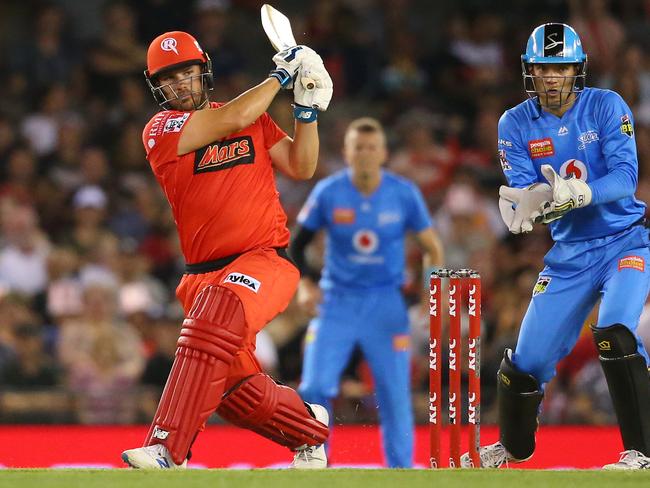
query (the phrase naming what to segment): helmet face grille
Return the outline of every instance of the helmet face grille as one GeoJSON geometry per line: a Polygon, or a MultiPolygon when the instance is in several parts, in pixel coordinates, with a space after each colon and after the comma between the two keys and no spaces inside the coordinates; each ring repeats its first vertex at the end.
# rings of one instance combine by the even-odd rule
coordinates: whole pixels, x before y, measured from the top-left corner
{"type": "Polygon", "coordinates": [[[560,23],[546,23],[534,29],[528,40],[525,52],[521,57],[524,88],[529,97],[535,98],[545,106],[549,106],[549,92],[543,77],[534,76],[532,72],[532,65],[549,64],[574,64],[577,68],[576,76],[562,77],[560,102],[553,105],[555,109],[570,102],[570,93],[578,94],[584,89],[587,65],[587,56],[583,50],[579,36],[571,26],[560,23]],[[566,78],[573,78],[567,90],[566,78]]]}
{"type": "MultiPolygon", "coordinates": [[[[161,85],[156,81],[152,81],[145,71],[146,81],[152,93],[154,98],[161,108],[168,110],[174,109],[170,103],[181,98],[174,88],[177,82],[161,85]],[[170,95],[168,96],[165,95],[165,87],[170,95]]],[[[212,90],[213,86],[211,70],[207,65],[200,74],[191,76],[191,84],[195,79],[199,78],[201,87],[200,91],[191,91],[191,95],[195,110],[203,108],[208,102],[208,91],[212,90]]]]}

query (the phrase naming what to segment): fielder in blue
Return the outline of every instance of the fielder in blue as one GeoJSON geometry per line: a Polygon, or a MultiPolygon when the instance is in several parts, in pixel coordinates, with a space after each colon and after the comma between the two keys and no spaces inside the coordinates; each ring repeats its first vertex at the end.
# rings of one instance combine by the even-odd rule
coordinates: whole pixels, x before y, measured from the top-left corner
{"type": "Polygon", "coordinates": [[[422,195],[414,183],[380,168],[387,158],[386,140],[382,127],[375,119],[363,118],[352,122],[346,132],[343,152],[349,167],[320,181],[313,190],[298,217],[299,226],[291,247],[292,255],[302,273],[297,301],[317,315],[310,323],[307,334],[301,383],[298,391],[306,402],[317,401],[331,409],[331,400],[338,395],[340,377],[355,347],[359,346],[373,373],[386,460],[388,467],[411,467],[413,462],[413,418],[409,380],[409,326],[406,307],[401,292],[405,269],[405,236],[411,230],[424,252],[426,270],[431,264],[440,265],[442,258],[441,244],[435,233],[422,195]],[[318,288],[316,275],[306,263],[305,248],[321,228],[326,232],[325,262],[318,288]]]}
{"type": "Polygon", "coordinates": [[[529,232],[535,223],[548,224],[555,244],[545,257],[545,265],[533,290],[531,302],[522,323],[515,351],[506,350],[498,375],[499,442],[480,449],[482,465],[496,468],[508,461],[515,462],[529,459],[534,452],[537,416],[545,385],[555,374],[556,364],[571,351],[591,310],[600,298],[599,318],[592,330],[619,424],[624,450],[618,462],[606,465],[606,469],[650,469],[650,382],[647,353],[636,332],[640,314],[647,297],[650,281],[650,243],[644,217],[647,206],[634,197],[638,176],[638,165],[632,112],[623,99],[613,91],[585,87],[587,57],[576,32],[567,24],[551,23],[537,27],[530,36],[522,62],[524,83],[529,99],[504,113],[499,123],[498,149],[501,165],[510,187],[501,186],[499,203],[504,221],[512,233],[529,232]]]}

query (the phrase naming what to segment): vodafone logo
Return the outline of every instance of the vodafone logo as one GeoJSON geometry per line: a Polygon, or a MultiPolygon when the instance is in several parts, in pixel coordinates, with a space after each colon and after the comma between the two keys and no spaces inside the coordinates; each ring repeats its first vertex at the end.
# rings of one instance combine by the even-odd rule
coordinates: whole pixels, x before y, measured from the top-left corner
{"type": "Polygon", "coordinates": [[[177,50],[177,42],[175,38],[169,37],[162,40],[160,45],[162,50],[167,51],[172,51],[177,55],[179,54],[177,50]]]}
{"type": "Polygon", "coordinates": [[[583,181],[587,181],[588,174],[586,165],[582,161],[575,159],[569,159],[562,164],[559,172],[560,176],[564,178],[574,176],[574,177],[583,181]]]}
{"type": "Polygon", "coordinates": [[[370,254],[374,252],[377,248],[379,244],[379,240],[377,234],[370,230],[365,229],[361,229],[354,234],[353,239],[353,245],[355,249],[359,252],[363,254],[370,254]]]}

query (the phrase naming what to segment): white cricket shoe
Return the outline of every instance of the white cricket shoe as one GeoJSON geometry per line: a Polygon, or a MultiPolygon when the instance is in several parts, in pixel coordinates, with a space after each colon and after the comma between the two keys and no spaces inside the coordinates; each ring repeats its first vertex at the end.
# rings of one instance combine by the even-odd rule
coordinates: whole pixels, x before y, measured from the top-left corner
{"type": "Polygon", "coordinates": [[[124,451],[121,456],[123,461],[132,468],[145,469],[185,469],[187,466],[187,458],[183,463],[178,465],[174,463],[168,450],[163,444],[156,444],[154,445],[132,449],[124,451]]]}
{"type": "MultiPolygon", "coordinates": [[[[304,445],[296,450],[293,461],[289,468],[298,469],[322,469],[327,468],[327,457],[324,444],[313,446],[304,445]]],[[[329,425],[329,415],[326,408],[317,404],[309,404],[312,411],[314,413],[315,419],[326,425],[329,425]]]]}
{"type": "Polygon", "coordinates": [[[648,457],[636,450],[627,450],[622,452],[619,461],[615,463],[605,465],[602,469],[609,470],[627,470],[650,469],[650,457],[648,457]]]}
{"type": "MultiPolygon", "coordinates": [[[[498,468],[505,464],[507,468],[509,462],[521,462],[525,460],[518,460],[511,456],[501,442],[497,442],[493,444],[479,448],[479,454],[481,462],[481,468],[498,468]]],[[[462,468],[469,468],[473,466],[469,453],[466,452],[462,455],[460,460],[462,468]]]]}

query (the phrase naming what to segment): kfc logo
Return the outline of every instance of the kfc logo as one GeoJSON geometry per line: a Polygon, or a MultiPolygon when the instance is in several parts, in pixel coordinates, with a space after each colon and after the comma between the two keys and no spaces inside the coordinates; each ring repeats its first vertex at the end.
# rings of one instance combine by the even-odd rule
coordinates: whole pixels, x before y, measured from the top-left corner
{"type": "Polygon", "coordinates": [[[173,51],[176,55],[180,55],[179,54],[177,50],[177,42],[175,38],[169,37],[162,40],[160,45],[162,50],[167,51],[173,51]]]}

